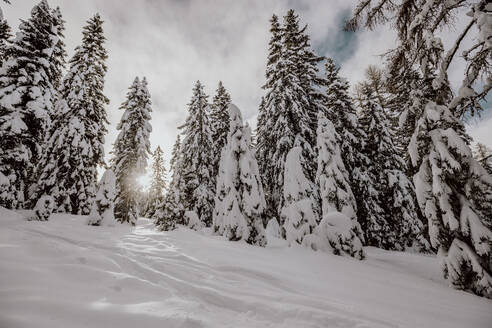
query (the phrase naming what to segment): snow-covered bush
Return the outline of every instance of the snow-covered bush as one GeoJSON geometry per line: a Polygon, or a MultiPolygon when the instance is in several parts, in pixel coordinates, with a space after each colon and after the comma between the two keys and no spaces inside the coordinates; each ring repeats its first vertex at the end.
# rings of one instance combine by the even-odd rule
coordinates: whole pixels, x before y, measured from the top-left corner
{"type": "Polygon", "coordinates": [[[352,220],[344,214],[336,211],[325,214],[319,225],[315,228],[313,233],[307,236],[303,240],[303,246],[309,247],[315,250],[320,250],[326,252],[331,252],[337,255],[348,255],[358,259],[363,259],[364,255],[362,243],[354,231],[352,220]]]}
{"type": "MultiPolygon", "coordinates": [[[[7,177],[1,172],[0,173],[0,200],[5,199],[7,199],[7,195],[10,183],[7,177]]],[[[0,201],[0,206],[4,204],[1,204],[4,202],[0,201]]]]}
{"type": "Polygon", "coordinates": [[[217,180],[217,184],[213,220],[214,231],[230,240],[243,240],[249,243],[264,246],[265,242],[263,219],[266,204],[255,155],[251,145],[251,129],[243,124],[240,111],[235,105],[231,104],[228,109],[230,118],[230,128],[227,138],[227,142],[222,152],[217,180]]]}
{"type": "Polygon", "coordinates": [[[286,246],[287,242],[282,238],[282,233],[281,228],[276,218],[273,218],[268,221],[265,231],[266,243],[267,248],[268,247],[279,247],[286,246]]]}
{"type": "Polygon", "coordinates": [[[189,228],[197,231],[202,229],[204,226],[203,222],[201,221],[199,217],[195,211],[186,211],[184,215],[185,217],[186,224],[189,228]]]}
{"type": "Polygon", "coordinates": [[[116,195],[115,185],[116,183],[116,179],[113,171],[108,169],[103,175],[99,184],[99,188],[94,201],[88,220],[88,224],[97,226],[104,225],[113,225],[116,223],[114,215],[114,202],[116,195]]]}
{"type": "Polygon", "coordinates": [[[54,205],[55,205],[53,197],[52,197],[48,195],[43,195],[37,202],[34,208],[34,211],[35,217],[30,218],[30,220],[48,221],[48,220],[52,213],[54,209],[54,205]]]}

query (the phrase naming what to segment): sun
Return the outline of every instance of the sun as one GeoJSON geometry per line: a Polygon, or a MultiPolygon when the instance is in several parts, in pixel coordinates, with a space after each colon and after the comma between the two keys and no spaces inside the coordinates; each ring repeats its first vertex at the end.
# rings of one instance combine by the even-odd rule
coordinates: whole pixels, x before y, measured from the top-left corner
{"type": "Polygon", "coordinates": [[[145,174],[145,175],[140,176],[137,178],[137,182],[140,187],[141,187],[143,191],[148,191],[151,185],[151,178],[149,174],[145,174]]]}

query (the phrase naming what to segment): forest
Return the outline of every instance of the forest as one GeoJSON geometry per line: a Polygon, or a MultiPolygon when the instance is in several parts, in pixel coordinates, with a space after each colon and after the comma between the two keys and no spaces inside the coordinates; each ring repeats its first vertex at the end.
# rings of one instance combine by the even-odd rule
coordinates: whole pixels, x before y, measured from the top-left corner
{"type": "Polygon", "coordinates": [[[167,168],[162,147],[151,148],[150,140],[153,106],[146,77],[136,77],[128,89],[117,128],[118,134],[106,163],[104,145],[109,123],[106,110],[109,100],[104,91],[107,56],[103,17],[99,13],[88,19],[82,30],[82,42],[68,59],[64,38],[65,24],[60,8],[51,8],[47,0],[40,0],[14,36],[8,21],[0,14],[0,206],[12,210],[34,210],[29,220],[47,221],[53,212],[87,216],[88,226],[136,225],[139,216],[151,219],[159,232],[169,232],[184,226],[199,231],[209,228],[214,235],[264,248],[271,240],[365,261],[367,246],[392,251],[437,255],[442,262],[442,275],[450,286],[492,299],[492,151],[483,144],[474,142],[465,129],[466,119],[481,115],[492,87],[492,5],[489,1],[383,0],[358,0],[345,26],[345,31],[374,30],[381,26],[390,26],[397,31],[397,43],[384,54],[384,65],[367,67],[364,81],[347,81],[334,59],[318,55],[311,45],[308,27],[294,10],[272,15],[268,25],[270,34],[264,84],[258,86],[263,92],[255,130],[246,123],[223,82],[219,82],[213,98],[206,94],[202,82],[196,80],[187,107],[187,118],[180,126],[167,168]],[[453,89],[449,82],[449,68],[458,56],[465,61],[459,89],[453,89]],[[467,22],[463,30],[456,31],[453,42],[443,43],[439,34],[457,21],[467,22]],[[137,180],[149,171],[152,177],[150,188],[144,191],[137,180]]]}

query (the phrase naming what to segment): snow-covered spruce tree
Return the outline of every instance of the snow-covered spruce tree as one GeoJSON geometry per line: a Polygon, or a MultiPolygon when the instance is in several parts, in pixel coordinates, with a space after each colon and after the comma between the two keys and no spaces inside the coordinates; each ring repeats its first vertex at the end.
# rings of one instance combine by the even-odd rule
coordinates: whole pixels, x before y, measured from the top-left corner
{"type": "Polygon", "coordinates": [[[311,47],[309,35],[306,33],[307,25],[299,29],[297,25],[299,20],[298,16],[294,14],[294,10],[289,10],[284,20],[284,42],[295,44],[298,49],[296,51],[296,59],[297,69],[300,75],[300,79],[306,92],[309,105],[309,111],[311,122],[311,127],[313,139],[310,143],[314,146],[316,143],[316,135],[318,119],[318,113],[324,110],[325,100],[325,95],[322,91],[322,87],[326,85],[326,81],[323,75],[319,75],[318,65],[326,58],[315,54],[311,47]]]}
{"type": "Polygon", "coordinates": [[[172,172],[171,179],[164,200],[158,206],[152,218],[155,220],[157,227],[162,230],[167,231],[175,229],[177,223],[182,224],[184,219],[184,207],[181,201],[181,189],[182,182],[180,165],[181,153],[181,144],[180,135],[178,134],[175,144],[173,147],[170,163],[170,172],[172,172]]]}
{"type": "Polygon", "coordinates": [[[92,203],[97,191],[97,166],[105,166],[104,157],[104,143],[107,130],[105,126],[108,122],[104,106],[110,102],[103,93],[107,53],[104,47],[105,38],[103,33],[101,17],[97,14],[89,20],[83,30],[82,44],[75,49],[75,53],[70,62],[70,69],[62,82],[60,90],[60,98],[56,105],[56,114],[52,115],[53,119],[52,125],[46,138],[45,149],[36,169],[37,173],[37,183],[30,198],[33,204],[44,194],[50,194],[55,199],[55,209],[59,212],[87,215],[91,211],[92,203]]]}
{"type": "Polygon", "coordinates": [[[108,169],[103,175],[99,184],[99,188],[94,201],[88,220],[88,225],[102,226],[100,225],[109,226],[114,225],[116,222],[114,215],[114,201],[116,194],[116,178],[112,170],[108,169]]]}
{"type": "Polygon", "coordinates": [[[12,37],[11,30],[11,29],[6,19],[4,19],[2,11],[0,7],[0,68],[2,64],[5,57],[5,53],[9,39],[12,37]]]}
{"type": "Polygon", "coordinates": [[[222,150],[227,142],[227,137],[229,130],[229,123],[230,119],[228,109],[228,107],[232,99],[220,80],[218,86],[218,87],[212,103],[210,107],[211,109],[210,116],[212,135],[214,158],[214,171],[213,176],[216,177],[218,173],[220,159],[222,150]]]}
{"type": "Polygon", "coordinates": [[[44,221],[48,221],[54,209],[54,201],[52,197],[48,195],[43,195],[43,196],[39,198],[34,207],[33,212],[34,210],[34,215],[28,218],[29,221],[33,220],[44,221]]]}
{"type": "Polygon", "coordinates": [[[153,159],[152,170],[152,179],[150,189],[148,195],[146,207],[144,212],[146,217],[153,217],[158,207],[164,199],[164,194],[166,187],[166,170],[164,165],[163,152],[159,145],[158,145],[152,155],[153,159]]]}
{"type": "Polygon", "coordinates": [[[360,259],[364,259],[364,254],[361,241],[358,237],[361,233],[361,229],[357,220],[355,198],[352,193],[349,181],[349,174],[343,162],[339,145],[340,138],[335,129],[333,124],[327,119],[324,113],[318,113],[317,137],[318,165],[316,177],[316,182],[319,189],[322,205],[322,220],[311,238],[305,238],[302,244],[314,247],[321,247],[325,244],[329,245],[330,251],[338,255],[345,254],[360,259]],[[333,216],[332,213],[340,213],[343,215],[333,216]]]}
{"type": "Polygon", "coordinates": [[[138,76],[131,85],[127,94],[127,98],[120,107],[124,112],[120,122],[117,127],[120,132],[114,144],[112,154],[112,168],[116,177],[116,190],[117,194],[115,202],[115,216],[118,221],[125,222],[135,225],[138,213],[138,200],[140,187],[137,182],[137,178],[141,175],[145,174],[150,148],[149,136],[152,129],[149,122],[151,118],[151,102],[150,95],[147,88],[147,82],[145,78],[140,81],[138,76]]]}
{"type": "MultiPolygon", "coordinates": [[[[387,78],[387,68],[384,69],[374,65],[369,65],[365,71],[365,79],[355,85],[356,100],[360,107],[363,101],[365,88],[370,88],[373,92],[373,98],[383,111],[388,120],[393,143],[399,152],[400,156],[404,156],[406,152],[406,147],[404,146],[403,133],[401,133],[399,123],[399,118],[401,114],[402,104],[396,104],[400,97],[408,96],[407,92],[410,88],[410,86],[395,86],[390,87],[387,78]],[[390,91],[391,88],[396,89],[404,94],[392,94],[390,91]]],[[[400,81],[390,81],[393,83],[401,84],[400,81]]],[[[403,106],[408,104],[406,101],[403,106]]]]}
{"type": "Polygon", "coordinates": [[[230,240],[243,240],[249,243],[264,246],[266,242],[263,224],[263,217],[266,204],[256,159],[251,143],[251,130],[248,126],[244,126],[239,109],[231,103],[228,108],[230,119],[230,129],[227,136],[227,142],[222,152],[217,180],[217,184],[213,222],[214,231],[230,240]]]}
{"type": "Polygon", "coordinates": [[[474,157],[484,168],[488,173],[492,175],[492,150],[482,143],[477,143],[476,147],[474,151],[474,157]]]}
{"type": "MultiPolygon", "coordinates": [[[[421,74],[405,60],[402,66],[392,64],[397,58],[398,54],[391,54],[387,61],[384,73],[384,77],[385,81],[384,86],[386,96],[385,111],[389,116],[392,126],[393,138],[393,142],[404,162],[403,170],[410,181],[412,181],[416,170],[411,164],[410,157],[407,150],[416,122],[416,115],[421,112],[424,105],[423,94],[426,89],[433,88],[428,83],[421,78],[421,74]]],[[[428,222],[421,209],[418,204],[415,192],[413,192],[414,203],[418,206],[414,206],[416,215],[423,225],[421,230],[425,240],[429,240],[428,227],[428,222]]],[[[420,245],[416,244],[415,249],[423,252],[431,250],[429,246],[424,246],[429,243],[421,239],[420,245]]],[[[374,90],[374,83],[365,84],[374,90]]]]}
{"type": "Polygon", "coordinates": [[[489,78],[486,84],[476,83],[480,76],[487,76],[489,67],[488,60],[492,52],[492,32],[488,1],[482,0],[474,3],[461,1],[452,4],[442,1],[405,2],[397,5],[372,7],[370,0],[361,2],[357,7],[353,18],[348,22],[347,27],[354,29],[364,20],[364,25],[372,29],[380,22],[395,22],[400,44],[392,64],[397,67],[408,65],[419,70],[425,83],[430,87],[421,89],[420,97],[423,107],[415,113],[416,122],[409,146],[409,153],[412,165],[416,170],[414,181],[419,204],[428,220],[430,240],[442,258],[444,275],[455,288],[468,290],[492,299],[492,178],[472,156],[469,144],[470,140],[459,117],[468,112],[473,113],[481,109],[479,100],[484,98],[492,86],[489,78]],[[462,85],[454,99],[450,89],[447,76],[451,62],[457,53],[463,54],[466,64],[462,85]],[[447,51],[436,34],[453,21],[470,20],[461,33],[457,33],[456,40],[447,51]],[[471,47],[460,52],[463,40],[473,32],[478,33],[475,38],[471,37],[473,43],[471,47]],[[446,17],[455,17],[456,20],[442,19],[446,17]],[[470,18],[464,17],[465,12],[470,18]]]}
{"type": "Polygon", "coordinates": [[[378,205],[378,211],[372,212],[370,216],[361,219],[367,245],[388,249],[401,250],[410,247],[421,250],[427,250],[429,246],[423,235],[423,224],[417,214],[416,208],[415,191],[412,184],[405,174],[405,164],[394,144],[389,120],[379,103],[373,89],[370,85],[363,85],[361,92],[361,108],[359,122],[367,137],[364,149],[365,154],[370,162],[369,171],[376,179],[373,188],[378,205]]]}
{"type": "Polygon", "coordinates": [[[174,145],[172,150],[170,164],[170,172],[174,173],[176,169],[176,166],[178,162],[181,149],[181,138],[180,134],[178,134],[174,145]]]}
{"type": "MultiPolygon", "coordinates": [[[[377,211],[378,209],[376,200],[374,199],[371,186],[375,183],[375,177],[368,172],[369,161],[362,151],[366,137],[364,131],[360,128],[355,107],[349,93],[349,86],[347,81],[339,75],[339,69],[331,58],[327,58],[325,65],[325,80],[326,86],[325,109],[325,115],[328,120],[332,122],[339,137],[342,160],[345,167],[349,174],[349,183],[357,204],[356,209],[357,216],[359,223],[373,211],[377,211]]],[[[364,242],[363,234],[359,232],[358,237],[364,242]]]]}
{"type": "Polygon", "coordinates": [[[280,214],[280,219],[282,223],[283,234],[290,245],[297,243],[301,244],[305,236],[310,235],[318,225],[320,215],[317,200],[313,195],[317,190],[315,183],[306,177],[304,166],[305,159],[302,153],[303,151],[299,141],[296,140],[293,147],[289,152],[286,157],[284,165],[285,170],[283,178],[283,204],[280,214]]]}
{"type": "Polygon", "coordinates": [[[491,259],[492,247],[492,178],[478,162],[473,159],[469,146],[469,139],[461,122],[452,114],[447,106],[429,102],[417,123],[416,129],[409,148],[413,164],[420,168],[414,178],[418,201],[424,213],[429,220],[429,232],[432,245],[439,250],[439,255],[443,257],[445,275],[454,286],[461,289],[469,289],[480,295],[492,298],[492,263],[491,259]]]}
{"type": "Polygon", "coordinates": [[[204,92],[201,84],[198,80],[193,89],[193,95],[191,101],[188,106],[189,114],[184,125],[182,126],[184,138],[181,145],[181,154],[179,162],[180,177],[179,192],[182,196],[181,201],[182,201],[186,211],[195,211],[201,221],[208,227],[212,225],[212,218],[214,205],[215,187],[215,178],[213,175],[213,147],[209,114],[209,106],[207,100],[208,96],[204,92]]]}
{"type": "Polygon", "coordinates": [[[278,217],[278,212],[274,202],[274,187],[273,166],[271,160],[271,156],[276,146],[273,137],[271,128],[273,123],[270,112],[275,112],[271,109],[267,110],[267,100],[272,104],[268,107],[272,107],[280,102],[280,86],[275,84],[280,78],[279,72],[280,70],[280,60],[282,45],[281,41],[282,35],[282,31],[277,16],[273,15],[270,21],[271,26],[270,28],[271,38],[269,42],[269,51],[267,59],[266,78],[266,83],[262,88],[267,91],[268,96],[262,97],[259,109],[256,132],[257,150],[256,154],[264,188],[265,196],[267,203],[267,217],[278,217]]]}
{"type": "Polygon", "coordinates": [[[303,47],[306,41],[304,30],[299,28],[298,18],[293,11],[289,11],[281,28],[275,15],[271,19],[271,36],[266,75],[267,81],[264,87],[266,93],[257,132],[258,159],[269,210],[268,216],[279,217],[281,226],[288,220],[289,238],[300,243],[304,234],[311,233],[319,218],[319,201],[314,182],[316,168],[315,163],[315,133],[313,121],[313,104],[309,99],[312,91],[310,87],[312,83],[307,83],[305,60],[306,51],[303,47]],[[298,216],[311,216],[307,213],[300,213],[308,207],[298,211],[283,209],[292,205],[302,200],[304,205],[310,204],[314,207],[308,211],[314,216],[301,219],[306,221],[307,225],[297,226],[294,222],[300,222],[298,216]],[[304,184],[295,190],[285,187],[288,169],[291,173],[302,174],[300,178],[304,184]],[[296,146],[300,152],[294,151],[288,165],[295,165],[290,168],[286,168],[287,154],[296,146]],[[299,232],[295,235],[293,227],[299,227],[299,232]],[[294,171],[302,167],[302,172],[294,171]]]}
{"type": "Polygon", "coordinates": [[[17,35],[7,47],[5,51],[3,64],[0,70],[0,150],[0,170],[9,180],[10,189],[6,198],[0,200],[0,205],[10,208],[23,207],[28,187],[32,184],[33,171],[41,154],[46,133],[51,123],[50,119],[58,85],[61,77],[65,53],[63,40],[64,22],[58,9],[52,10],[46,0],[42,0],[39,4],[33,7],[30,18],[21,23],[17,35]]]}

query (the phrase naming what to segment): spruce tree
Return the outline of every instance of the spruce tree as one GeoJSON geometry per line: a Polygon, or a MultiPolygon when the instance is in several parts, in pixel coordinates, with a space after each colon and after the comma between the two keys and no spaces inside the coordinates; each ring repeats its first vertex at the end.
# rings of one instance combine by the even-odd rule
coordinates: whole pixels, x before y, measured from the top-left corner
{"type": "Polygon", "coordinates": [[[181,138],[180,134],[178,134],[174,145],[172,150],[170,164],[170,172],[174,173],[176,169],[176,165],[178,162],[180,152],[181,142],[181,138]]]}
{"type": "Polygon", "coordinates": [[[215,179],[213,175],[213,146],[211,132],[209,106],[207,100],[208,96],[204,92],[201,84],[198,80],[193,89],[193,95],[188,107],[189,113],[185,123],[182,127],[184,137],[181,147],[181,154],[179,162],[180,177],[182,180],[178,187],[179,191],[182,195],[182,201],[186,211],[194,211],[202,223],[208,227],[212,225],[212,219],[214,203],[215,187],[215,179]]]}
{"type": "Polygon", "coordinates": [[[8,42],[12,36],[11,29],[6,19],[4,19],[2,11],[0,7],[0,68],[6,55],[7,54],[5,54],[8,43],[8,42]]]}
{"type": "Polygon", "coordinates": [[[491,176],[492,174],[492,150],[488,147],[482,143],[478,142],[476,146],[474,152],[474,157],[483,167],[491,176]]]}
{"type": "Polygon", "coordinates": [[[431,1],[413,2],[410,6],[406,3],[389,6],[380,6],[372,8],[370,0],[361,2],[356,8],[354,16],[347,24],[347,28],[356,29],[363,19],[366,27],[373,28],[380,22],[394,22],[398,33],[399,45],[390,59],[397,75],[404,68],[409,66],[421,72],[423,85],[419,86],[418,98],[410,101],[421,105],[412,107],[412,115],[403,114],[403,118],[415,118],[415,123],[409,146],[409,156],[415,173],[414,180],[419,206],[428,220],[430,240],[433,247],[438,248],[438,255],[442,258],[444,275],[454,287],[470,291],[492,299],[492,178],[472,156],[469,144],[470,140],[460,119],[466,113],[473,114],[481,109],[480,100],[485,98],[492,85],[475,83],[480,76],[485,76],[489,71],[489,65],[485,59],[491,52],[492,31],[489,25],[488,0],[482,0],[476,3],[461,2],[451,5],[444,1],[431,1]],[[449,26],[453,21],[442,17],[456,17],[463,20],[465,14],[473,17],[447,49],[435,33],[449,26]],[[466,64],[463,82],[454,98],[448,80],[448,71],[455,54],[462,54],[466,64]],[[467,37],[474,43],[469,48],[459,51],[467,37]]]}
{"type": "Polygon", "coordinates": [[[287,219],[289,227],[284,227],[284,232],[289,231],[293,241],[301,242],[304,234],[309,234],[319,219],[319,198],[314,184],[315,172],[315,125],[313,121],[313,103],[309,100],[312,92],[311,82],[307,76],[308,68],[306,44],[308,39],[304,33],[305,29],[299,29],[299,19],[291,9],[287,14],[281,27],[275,14],[271,20],[271,36],[266,75],[267,81],[264,87],[266,93],[257,132],[258,159],[269,210],[269,215],[279,217],[282,227],[287,219]],[[311,204],[313,218],[301,218],[308,223],[307,229],[301,228],[297,234],[292,231],[295,226],[295,222],[300,222],[295,211],[285,210],[300,201],[311,204]],[[302,175],[306,180],[304,185],[296,190],[286,190],[285,183],[288,170],[296,170],[302,166],[302,175]],[[291,155],[292,168],[286,168],[287,156],[294,147],[298,148],[291,155]]]}
{"type": "MultiPolygon", "coordinates": [[[[316,145],[316,137],[318,118],[318,113],[323,112],[326,99],[322,89],[326,84],[325,77],[321,75],[320,76],[318,66],[326,57],[316,55],[312,49],[310,43],[310,37],[306,32],[307,28],[307,24],[293,36],[294,42],[298,48],[297,69],[300,73],[300,78],[307,95],[307,100],[309,103],[309,110],[313,140],[310,141],[312,145],[316,145]]],[[[289,10],[287,14],[286,20],[293,22],[285,25],[285,31],[287,32],[291,30],[288,26],[298,20],[298,17],[293,10],[289,10]]]]}
{"type": "Polygon", "coordinates": [[[229,130],[229,123],[230,119],[228,109],[229,105],[231,102],[231,98],[220,80],[219,84],[211,106],[210,118],[212,131],[212,136],[214,159],[214,177],[216,177],[218,172],[221,153],[227,141],[227,137],[229,130]]]}
{"type": "Polygon", "coordinates": [[[0,155],[0,170],[9,180],[10,189],[6,198],[0,199],[0,205],[10,208],[16,208],[24,205],[28,188],[32,182],[33,172],[42,152],[45,135],[51,124],[50,116],[53,111],[53,106],[63,67],[65,53],[63,40],[64,22],[58,9],[52,10],[46,0],[42,0],[38,5],[34,6],[29,19],[21,22],[17,36],[6,49],[4,56],[5,60],[0,71],[0,147],[2,151],[0,155]]]}
{"type": "Polygon", "coordinates": [[[251,145],[251,129],[243,124],[240,111],[235,105],[231,104],[228,109],[230,119],[230,129],[227,136],[227,142],[222,151],[217,182],[217,186],[213,219],[213,225],[214,231],[230,240],[243,240],[249,243],[264,246],[266,242],[263,223],[266,204],[254,151],[251,145]]]}
{"type": "Polygon", "coordinates": [[[175,229],[176,225],[184,223],[184,207],[181,201],[182,197],[181,193],[182,189],[181,158],[181,141],[179,133],[173,148],[170,163],[171,180],[164,199],[157,208],[153,216],[157,226],[161,230],[167,231],[175,229]]]}
{"type": "Polygon", "coordinates": [[[97,189],[97,167],[105,165],[104,158],[104,142],[106,133],[107,115],[104,106],[110,102],[103,93],[107,54],[104,45],[105,38],[103,33],[101,17],[97,14],[89,20],[83,30],[82,44],[75,49],[75,53],[70,62],[70,69],[62,82],[60,90],[60,98],[56,105],[56,115],[53,115],[53,123],[48,134],[44,152],[37,167],[37,183],[30,198],[33,204],[44,194],[50,194],[55,199],[55,209],[59,212],[65,212],[75,214],[89,214],[97,189]]]}
{"type": "Polygon", "coordinates": [[[152,170],[152,179],[150,189],[148,192],[148,197],[146,207],[144,212],[146,217],[153,217],[158,207],[162,202],[164,198],[164,194],[166,187],[166,170],[164,164],[163,153],[161,148],[158,145],[152,155],[153,159],[152,170]]]}
{"type": "Polygon", "coordinates": [[[367,245],[388,249],[401,250],[412,246],[421,250],[427,250],[429,246],[423,235],[423,224],[417,214],[414,187],[405,174],[405,164],[393,142],[393,138],[389,121],[383,109],[379,104],[376,94],[370,84],[362,87],[360,120],[359,120],[367,138],[364,149],[365,154],[370,162],[368,169],[375,180],[371,188],[374,193],[378,211],[371,212],[369,216],[361,219],[367,245]]]}
{"type": "Polygon", "coordinates": [[[492,251],[492,178],[472,156],[469,145],[469,138],[462,123],[450,111],[448,107],[429,101],[419,119],[409,147],[412,164],[419,168],[414,178],[419,205],[429,221],[429,234],[432,245],[438,249],[438,254],[444,258],[444,275],[456,288],[470,290],[480,295],[492,298],[492,264],[490,260],[492,251]]]}
{"type": "Polygon", "coordinates": [[[147,88],[147,82],[145,78],[140,81],[138,76],[131,85],[127,94],[127,98],[120,107],[124,112],[120,122],[117,127],[120,132],[114,144],[112,154],[112,168],[116,177],[116,185],[115,216],[118,221],[125,222],[135,225],[138,213],[138,200],[140,188],[137,182],[137,178],[145,173],[147,165],[147,160],[150,153],[150,147],[149,136],[152,129],[149,122],[151,118],[151,102],[150,95],[147,88]]]}
{"type": "Polygon", "coordinates": [[[277,16],[273,15],[270,21],[271,26],[270,28],[271,38],[269,42],[269,51],[267,59],[266,78],[266,83],[262,88],[267,91],[268,95],[262,98],[260,104],[256,130],[257,150],[257,158],[267,203],[267,215],[270,217],[278,217],[278,212],[274,202],[274,188],[273,183],[274,179],[273,174],[273,166],[271,160],[271,156],[276,145],[272,135],[272,124],[270,112],[274,112],[273,108],[267,111],[267,98],[270,104],[269,108],[280,102],[280,89],[276,82],[280,79],[279,75],[280,71],[280,60],[282,45],[282,31],[277,16]]]}
{"type": "Polygon", "coordinates": [[[303,244],[315,248],[324,248],[323,245],[330,245],[327,248],[337,255],[346,254],[361,259],[364,257],[361,241],[358,236],[361,235],[361,229],[357,220],[355,198],[352,193],[349,181],[349,174],[343,162],[339,145],[340,143],[340,138],[335,129],[333,124],[327,119],[324,113],[318,113],[317,136],[318,164],[317,170],[316,179],[317,186],[320,191],[320,196],[322,203],[322,220],[319,225],[315,230],[313,235],[303,241],[303,244]]]}
{"type": "MultiPolygon", "coordinates": [[[[325,65],[325,80],[326,86],[325,109],[325,115],[328,120],[332,122],[339,137],[341,154],[343,163],[349,174],[349,181],[351,189],[356,201],[357,217],[359,221],[368,216],[371,211],[378,211],[377,203],[373,195],[371,186],[375,183],[375,177],[370,174],[367,170],[369,161],[362,151],[366,137],[364,131],[360,128],[355,107],[349,93],[349,87],[348,82],[339,75],[339,69],[331,58],[327,58],[325,65]]],[[[358,237],[364,242],[364,236],[359,232],[358,237]]]]}
{"type": "Polygon", "coordinates": [[[305,173],[304,164],[303,150],[300,142],[296,142],[287,155],[283,166],[285,169],[283,179],[283,204],[280,214],[280,220],[282,223],[282,234],[290,245],[297,243],[302,244],[305,237],[313,233],[319,222],[320,217],[319,208],[316,197],[313,195],[317,190],[315,183],[306,177],[305,173]]]}
{"type": "Polygon", "coordinates": [[[88,225],[101,226],[110,226],[116,223],[114,216],[114,201],[116,194],[116,178],[112,170],[108,169],[104,173],[99,184],[98,191],[95,198],[88,220],[88,225]]]}

